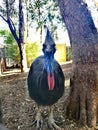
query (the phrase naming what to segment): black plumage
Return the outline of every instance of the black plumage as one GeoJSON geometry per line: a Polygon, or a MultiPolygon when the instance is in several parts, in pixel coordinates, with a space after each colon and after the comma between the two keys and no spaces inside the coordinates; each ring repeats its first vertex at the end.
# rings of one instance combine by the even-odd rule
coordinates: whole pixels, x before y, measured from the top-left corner
{"type": "Polygon", "coordinates": [[[55,80],[55,85],[53,90],[49,90],[48,86],[47,77],[47,73],[45,69],[44,71],[44,56],[40,56],[32,63],[28,77],[28,86],[30,97],[36,102],[40,105],[48,105],[48,106],[52,105],[57,102],[59,98],[63,95],[64,89],[64,76],[60,66],[57,62],[57,61],[54,60],[53,67],[54,76],[55,80]]]}
{"type": "Polygon", "coordinates": [[[50,127],[55,127],[56,129],[60,129],[55,123],[53,117],[53,113],[51,105],[52,105],[58,101],[62,96],[64,92],[64,75],[62,70],[60,66],[56,60],[54,58],[54,54],[56,50],[55,45],[55,44],[47,27],[45,25],[46,32],[46,36],[45,41],[43,45],[43,50],[42,48],[44,55],[42,56],[40,56],[37,58],[35,60],[32,64],[30,68],[30,70],[28,76],[28,88],[29,94],[32,100],[33,99],[38,105],[38,109],[36,117],[37,126],[35,127],[39,128],[42,121],[41,120],[41,116],[39,107],[40,105],[45,106],[50,106],[50,109],[49,122],[48,122],[50,127]]]}

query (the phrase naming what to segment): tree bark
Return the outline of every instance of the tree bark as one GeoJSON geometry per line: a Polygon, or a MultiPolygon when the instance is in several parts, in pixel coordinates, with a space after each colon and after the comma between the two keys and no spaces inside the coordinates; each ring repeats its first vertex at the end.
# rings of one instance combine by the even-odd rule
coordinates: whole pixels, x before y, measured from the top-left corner
{"type": "Polygon", "coordinates": [[[25,44],[20,44],[19,46],[20,58],[20,64],[21,72],[26,72],[27,70],[27,63],[25,49],[25,44]]]}
{"type": "Polygon", "coordinates": [[[1,61],[2,63],[2,58],[0,58],[0,75],[2,75],[2,68],[1,63],[2,65],[1,61]]]}
{"type": "Polygon", "coordinates": [[[20,62],[21,68],[21,72],[26,72],[27,66],[26,58],[25,49],[24,36],[24,29],[25,31],[24,26],[24,16],[23,11],[22,0],[19,0],[19,40],[18,44],[20,53],[20,62]]]}
{"type": "Polygon", "coordinates": [[[96,29],[91,16],[90,11],[88,11],[87,4],[82,1],[84,0],[58,0],[58,2],[60,9],[61,14],[66,27],[68,31],[69,36],[71,45],[72,46],[73,62],[72,74],[70,86],[71,90],[70,91],[69,103],[67,107],[67,113],[66,113],[68,117],[78,120],[81,125],[87,125],[90,127],[95,127],[98,120],[97,117],[98,119],[98,36],[97,29],[96,29]]]}

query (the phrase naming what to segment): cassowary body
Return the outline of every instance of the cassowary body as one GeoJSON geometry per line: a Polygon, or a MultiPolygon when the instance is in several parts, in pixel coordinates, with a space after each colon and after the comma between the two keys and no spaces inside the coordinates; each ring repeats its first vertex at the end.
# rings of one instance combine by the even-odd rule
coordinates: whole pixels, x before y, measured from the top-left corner
{"type": "MultiPolygon", "coordinates": [[[[37,128],[41,127],[39,125],[41,122],[41,116],[39,108],[40,105],[45,106],[50,106],[57,102],[58,100],[59,99],[60,99],[64,92],[64,75],[60,66],[56,60],[54,59],[54,55],[56,48],[55,50],[55,45],[48,29],[47,28],[47,33],[45,43],[43,44],[43,48],[44,56],[39,56],[32,64],[30,68],[30,69],[28,77],[28,88],[31,99],[33,99],[38,105],[38,109],[36,117],[37,127],[37,128]]],[[[53,115],[52,108],[50,109],[49,122],[49,126],[52,127],[52,126],[56,128],[56,129],[60,129],[55,123],[53,119],[53,115]]]]}
{"type": "Polygon", "coordinates": [[[28,78],[28,85],[30,97],[34,100],[40,105],[45,105],[49,106],[52,105],[57,102],[59,98],[63,95],[64,89],[64,76],[61,69],[60,65],[54,60],[53,67],[54,80],[53,78],[54,81],[50,81],[52,85],[52,82],[54,82],[54,87],[53,91],[51,86],[51,88],[49,88],[48,83],[48,76],[47,72],[44,68],[45,63],[44,58],[44,56],[41,56],[39,57],[35,60],[31,66],[28,78]]]}

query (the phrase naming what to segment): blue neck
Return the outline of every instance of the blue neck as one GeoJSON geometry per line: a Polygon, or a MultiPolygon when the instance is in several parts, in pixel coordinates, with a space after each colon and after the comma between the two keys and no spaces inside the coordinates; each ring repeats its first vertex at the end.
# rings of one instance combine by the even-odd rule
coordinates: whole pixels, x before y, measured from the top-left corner
{"type": "Polygon", "coordinates": [[[53,73],[53,69],[54,59],[54,55],[44,55],[44,68],[47,72],[48,73],[51,75],[53,73]]]}

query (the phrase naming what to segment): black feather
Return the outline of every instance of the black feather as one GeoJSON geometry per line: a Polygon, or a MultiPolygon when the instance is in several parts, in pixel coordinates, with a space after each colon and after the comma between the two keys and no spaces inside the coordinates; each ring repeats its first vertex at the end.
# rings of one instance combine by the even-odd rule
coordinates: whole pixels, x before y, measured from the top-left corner
{"type": "Polygon", "coordinates": [[[28,79],[28,87],[29,93],[31,98],[40,105],[52,105],[57,102],[59,98],[63,95],[64,89],[64,75],[60,66],[57,62],[57,61],[54,60],[53,69],[55,81],[55,85],[53,90],[51,92],[48,88],[47,76],[47,72],[44,68],[44,56],[39,56],[32,64],[29,72],[28,79]]]}

